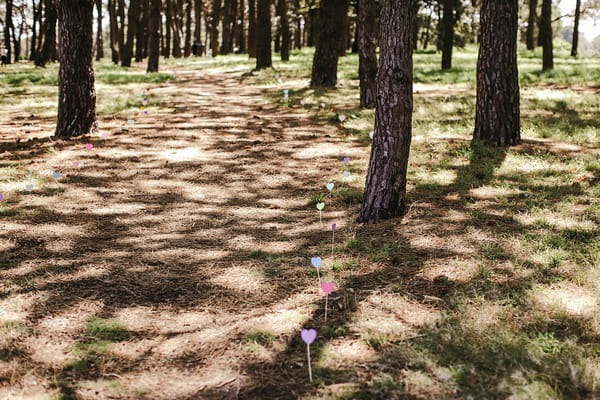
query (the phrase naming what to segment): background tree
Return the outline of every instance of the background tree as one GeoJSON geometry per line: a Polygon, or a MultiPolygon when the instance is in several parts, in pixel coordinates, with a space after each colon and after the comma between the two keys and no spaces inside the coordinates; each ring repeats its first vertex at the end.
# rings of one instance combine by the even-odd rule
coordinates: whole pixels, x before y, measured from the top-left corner
{"type": "Polygon", "coordinates": [[[271,47],[271,20],[270,0],[257,0],[257,6],[256,35],[256,69],[272,68],[271,47]]]}
{"type": "Polygon", "coordinates": [[[109,26],[109,32],[111,55],[111,59],[114,64],[118,64],[120,60],[119,51],[119,43],[118,39],[119,35],[119,31],[117,19],[116,2],[118,0],[108,0],[109,26]]]}
{"type": "Polygon", "coordinates": [[[343,14],[348,12],[348,0],[322,0],[321,3],[318,16],[318,37],[315,43],[316,47],[313,60],[312,69],[311,86],[335,87],[337,82],[337,73],[338,61],[340,53],[340,40],[345,37],[345,32],[342,30],[344,25],[340,22],[343,18],[343,14]]]}
{"type": "Polygon", "coordinates": [[[517,56],[518,6],[517,0],[484,0],[481,11],[481,33],[479,53],[477,66],[476,116],[475,123],[474,138],[482,140],[497,146],[509,146],[518,144],[520,140],[520,101],[517,56]]]}
{"type": "Polygon", "coordinates": [[[102,26],[103,24],[102,19],[103,21],[102,14],[103,16],[102,0],[96,0],[97,25],[96,46],[95,44],[96,52],[96,60],[100,60],[103,56],[103,33],[102,26]]]}
{"type": "Polygon", "coordinates": [[[579,26],[581,10],[581,0],[576,0],[576,5],[574,15],[574,22],[572,42],[571,53],[571,57],[576,57],[578,52],[579,32],[579,26]]]}
{"type": "Polygon", "coordinates": [[[44,12],[44,19],[40,35],[40,49],[36,53],[37,56],[34,62],[36,66],[43,66],[48,62],[57,60],[56,32],[57,16],[56,6],[53,0],[44,0],[44,4],[43,8],[44,12]]]}
{"type": "Polygon", "coordinates": [[[280,19],[281,44],[280,51],[282,61],[289,61],[289,54],[291,42],[290,28],[289,26],[287,0],[278,0],[277,5],[277,13],[280,19]]]}
{"type": "Polygon", "coordinates": [[[540,25],[540,30],[539,34],[541,39],[541,43],[543,50],[542,60],[543,62],[543,70],[549,70],[554,68],[553,59],[553,43],[552,20],[551,16],[552,14],[552,0],[542,0],[542,7],[540,25]]]}
{"type": "Polygon", "coordinates": [[[402,215],[406,208],[406,177],[411,139],[413,102],[412,61],[414,10],[414,0],[383,0],[381,15],[381,46],[380,63],[377,78],[377,104],[375,118],[375,131],[366,181],[363,201],[360,212],[359,221],[367,223],[376,223],[382,220],[402,215]]]}
{"type": "Polygon", "coordinates": [[[256,57],[256,0],[248,0],[249,7],[248,8],[248,53],[251,58],[256,57]]]}
{"type": "Polygon", "coordinates": [[[58,115],[55,136],[63,138],[88,134],[96,128],[96,97],[94,85],[93,52],[93,0],[57,0],[57,5],[59,28],[59,57],[60,63],[58,79],[58,115]]]}
{"type": "Polygon", "coordinates": [[[12,8],[12,0],[6,0],[5,9],[4,34],[4,44],[6,51],[7,62],[11,64],[12,56],[12,49],[11,45],[13,33],[12,8]]]}
{"type": "Polygon", "coordinates": [[[159,68],[160,41],[159,34],[159,27],[161,15],[161,0],[151,0],[150,4],[149,17],[148,42],[148,59],[147,72],[158,72],[159,68]]]}
{"type": "Polygon", "coordinates": [[[376,84],[377,64],[375,27],[376,21],[376,5],[375,0],[360,0],[358,4],[358,22],[357,20],[359,63],[360,97],[360,106],[364,108],[371,108],[375,107],[376,93],[376,84]]]}
{"type": "Polygon", "coordinates": [[[460,13],[460,0],[440,0],[440,6],[442,13],[442,18],[440,22],[440,41],[442,53],[442,57],[441,66],[442,70],[447,70],[452,68],[452,55],[454,43],[455,25],[460,13]]]}
{"type": "Polygon", "coordinates": [[[537,19],[537,0],[529,0],[528,4],[529,6],[529,10],[527,26],[526,35],[526,45],[528,50],[534,50],[535,46],[535,27],[537,19]]]}
{"type": "Polygon", "coordinates": [[[212,13],[210,23],[210,46],[213,58],[217,56],[219,49],[219,24],[221,12],[221,0],[213,0],[213,6],[212,13]]]}

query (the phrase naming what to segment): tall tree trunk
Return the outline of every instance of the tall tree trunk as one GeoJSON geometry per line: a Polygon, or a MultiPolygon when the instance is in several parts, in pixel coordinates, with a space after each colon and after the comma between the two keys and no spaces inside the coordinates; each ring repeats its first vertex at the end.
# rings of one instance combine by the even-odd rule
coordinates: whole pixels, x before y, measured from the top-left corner
{"type": "Polygon", "coordinates": [[[529,0],[529,11],[527,27],[526,34],[526,45],[528,50],[535,50],[535,40],[534,36],[535,32],[535,28],[537,17],[537,0],[529,0]]]}
{"type": "Polygon", "coordinates": [[[294,9],[295,21],[294,42],[294,46],[297,50],[302,48],[302,27],[301,23],[302,19],[302,16],[300,12],[300,0],[294,0],[294,9]]]}
{"type": "Polygon", "coordinates": [[[201,32],[202,10],[203,4],[202,0],[194,0],[194,19],[195,23],[194,28],[194,42],[200,45],[202,42],[201,32]]]}
{"type": "Polygon", "coordinates": [[[139,0],[130,0],[129,6],[127,14],[127,39],[122,57],[121,64],[124,67],[131,67],[131,60],[133,56],[133,50],[135,39],[138,29],[138,21],[140,9],[140,5],[139,0]]]}
{"type": "Polygon", "coordinates": [[[171,2],[175,0],[165,0],[164,6],[165,8],[165,23],[163,27],[164,29],[164,37],[165,43],[163,47],[163,57],[169,58],[171,53],[170,48],[171,50],[171,36],[172,18],[173,20],[171,2]]]}
{"type": "Polygon", "coordinates": [[[520,140],[520,101],[517,59],[518,6],[518,0],[484,0],[481,10],[481,27],[480,44],[477,68],[477,89],[474,139],[482,140],[497,146],[509,146],[518,144],[520,140]]]}
{"type": "Polygon", "coordinates": [[[221,13],[221,0],[213,0],[213,7],[211,19],[210,34],[210,46],[213,58],[218,55],[219,47],[219,25],[221,13]]]}
{"type": "Polygon", "coordinates": [[[346,50],[348,46],[349,28],[349,20],[348,16],[349,6],[349,1],[346,0],[343,7],[340,4],[340,8],[337,11],[337,16],[334,20],[334,23],[339,24],[337,30],[340,34],[338,42],[338,46],[339,56],[342,57],[346,55],[346,50]]]}
{"type": "Polygon", "coordinates": [[[185,0],[185,28],[184,51],[184,56],[188,58],[191,54],[192,44],[191,45],[192,30],[191,26],[192,18],[191,19],[192,11],[192,0],[185,0]]]}
{"type": "Polygon", "coordinates": [[[572,57],[576,57],[578,53],[579,26],[580,16],[581,10],[581,0],[577,0],[576,3],[574,22],[573,35],[572,42],[571,55],[572,57]]]}
{"type": "Polygon", "coordinates": [[[93,14],[94,0],[57,0],[57,6],[59,25],[59,54],[60,64],[58,78],[59,93],[57,125],[55,133],[56,137],[66,138],[91,133],[96,127],[96,97],[94,85],[93,52],[93,14]]]}
{"type": "Polygon", "coordinates": [[[307,27],[304,28],[307,33],[307,46],[312,47],[310,46],[315,46],[315,41],[318,40],[319,14],[319,9],[311,8],[308,13],[307,18],[307,27]]]}
{"type": "Polygon", "coordinates": [[[377,103],[375,119],[375,130],[369,166],[367,174],[363,201],[360,212],[359,221],[367,223],[374,223],[404,214],[406,207],[406,179],[411,137],[413,104],[412,77],[412,44],[414,17],[414,0],[383,0],[381,14],[381,55],[379,70],[377,77],[377,103]]]}
{"type": "Polygon", "coordinates": [[[552,0],[542,0],[541,24],[540,35],[542,36],[543,60],[543,70],[549,70],[554,68],[553,60],[553,39],[551,15],[552,9],[552,0]]]}
{"type": "Polygon", "coordinates": [[[230,54],[233,50],[234,28],[237,6],[237,0],[225,0],[224,5],[224,12],[222,22],[222,31],[223,29],[222,41],[220,49],[220,54],[230,54]]]}
{"type": "Polygon", "coordinates": [[[454,0],[442,0],[440,3],[443,15],[440,28],[440,35],[442,51],[442,61],[441,70],[447,70],[452,68],[452,56],[454,37],[454,31],[456,18],[455,17],[456,10],[458,6],[454,0]]]}
{"type": "Polygon", "coordinates": [[[147,19],[148,7],[147,0],[140,0],[140,8],[139,6],[140,13],[138,16],[138,21],[136,33],[135,52],[135,61],[140,62],[143,60],[146,46],[147,46],[147,38],[145,34],[147,23],[147,19]]]}
{"type": "Polygon", "coordinates": [[[348,12],[348,0],[322,0],[318,20],[319,27],[315,53],[313,58],[311,86],[335,87],[337,82],[337,75],[338,61],[340,53],[340,39],[346,37],[342,20],[343,14],[348,12]]]}
{"type": "Polygon", "coordinates": [[[42,30],[43,34],[40,40],[43,40],[40,50],[37,55],[35,62],[35,66],[43,66],[48,62],[57,60],[56,34],[57,14],[55,2],[52,0],[44,0],[44,21],[42,30]]]}
{"type": "Polygon", "coordinates": [[[249,57],[254,58],[256,57],[256,0],[248,0],[248,51],[249,57]]]}
{"type": "Polygon", "coordinates": [[[96,60],[100,60],[104,56],[103,49],[103,42],[102,19],[102,0],[96,0],[97,20],[97,24],[96,47],[96,60]]]}
{"type": "Polygon", "coordinates": [[[125,13],[125,0],[113,0],[117,2],[117,15],[119,19],[117,26],[118,28],[117,32],[117,36],[119,51],[119,57],[122,62],[125,51],[126,44],[125,41],[125,28],[126,24],[125,13]]]}
{"type": "Polygon", "coordinates": [[[183,0],[171,0],[170,3],[172,7],[172,33],[173,37],[172,52],[173,57],[178,58],[182,57],[182,50],[181,46],[183,41],[182,32],[182,26],[183,0]]]}
{"type": "Polygon", "coordinates": [[[39,16],[41,9],[41,0],[38,4],[37,8],[36,5],[35,0],[32,0],[32,11],[33,15],[32,26],[32,31],[31,44],[29,58],[30,61],[34,61],[36,57],[37,43],[37,26],[39,26],[40,20],[39,16]]]}
{"type": "Polygon", "coordinates": [[[149,15],[148,40],[148,59],[147,72],[158,72],[159,68],[159,54],[160,47],[159,28],[161,16],[161,0],[151,0],[150,4],[149,15]]]}
{"type": "Polygon", "coordinates": [[[5,18],[4,27],[4,45],[6,50],[7,62],[11,64],[12,56],[12,49],[11,45],[12,41],[13,30],[12,13],[12,0],[6,0],[5,18]]]}
{"type": "Polygon", "coordinates": [[[118,27],[116,7],[116,0],[108,0],[109,23],[110,29],[110,39],[111,57],[113,64],[118,64],[120,60],[119,52],[118,37],[119,28],[118,27]]]}
{"type": "Polygon", "coordinates": [[[238,17],[236,20],[236,44],[239,50],[239,53],[246,53],[245,30],[245,0],[239,0],[239,6],[238,17]]]}
{"type": "Polygon", "coordinates": [[[358,36],[359,58],[360,99],[360,106],[364,108],[371,108],[375,107],[376,95],[376,84],[377,64],[375,27],[376,21],[376,5],[375,0],[360,0],[358,7],[358,36]]]}
{"type": "Polygon", "coordinates": [[[256,69],[272,68],[271,47],[271,13],[270,0],[257,0],[256,40],[256,57],[257,61],[256,65],[256,69]]]}
{"type": "Polygon", "coordinates": [[[278,0],[277,6],[278,10],[278,14],[280,18],[281,42],[280,52],[282,61],[289,61],[290,41],[290,35],[289,22],[287,13],[288,9],[287,4],[287,0],[278,0]]]}
{"type": "Polygon", "coordinates": [[[426,50],[428,46],[430,38],[430,29],[431,27],[433,10],[430,10],[429,14],[428,15],[427,21],[425,25],[425,29],[424,38],[422,39],[423,45],[423,50],[426,50]]]}

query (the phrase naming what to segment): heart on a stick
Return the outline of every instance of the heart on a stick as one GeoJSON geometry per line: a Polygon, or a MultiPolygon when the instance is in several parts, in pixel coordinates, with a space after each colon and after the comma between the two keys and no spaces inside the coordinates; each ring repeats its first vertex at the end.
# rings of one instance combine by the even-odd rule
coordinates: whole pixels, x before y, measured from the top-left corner
{"type": "Polygon", "coordinates": [[[325,203],[321,202],[316,204],[316,208],[320,211],[322,211],[324,209],[325,203]]]}
{"type": "Polygon", "coordinates": [[[321,287],[324,293],[327,295],[331,294],[335,289],[335,283],[333,282],[322,282],[321,285],[321,287]]]}
{"type": "Polygon", "coordinates": [[[301,332],[301,336],[303,341],[307,344],[309,345],[313,343],[316,338],[317,334],[316,330],[314,329],[303,329],[301,332]]]}

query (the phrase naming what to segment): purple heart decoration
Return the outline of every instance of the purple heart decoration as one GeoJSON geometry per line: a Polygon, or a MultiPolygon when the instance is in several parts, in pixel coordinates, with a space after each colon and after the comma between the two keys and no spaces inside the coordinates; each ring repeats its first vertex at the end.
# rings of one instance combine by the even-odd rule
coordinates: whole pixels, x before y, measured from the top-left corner
{"type": "Polygon", "coordinates": [[[349,157],[345,157],[343,160],[345,164],[348,164],[350,162],[350,158],[349,157]]]}
{"type": "Polygon", "coordinates": [[[29,192],[31,192],[32,191],[34,187],[33,184],[27,184],[25,187],[25,189],[29,192]]]}
{"type": "Polygon", "coordinates": [[[303,341],[308,345],[312,344],[316,338],[317,334],[316,330],[314,329],[303,329],[301,332],[301,336],[303,341]]]}
{"type": "Polygon", "coordinates": [[[73,167],[78,168],[80,165],[81,164],[77,161],[73,161],[72,164],[73,167]]]}
{"type": "Polygon", "coordinates": [[[4,195],[0,193],[0,200],[1,202],[4,198],[4,195]]]}
{"type": "Polygon", "coordinates": [[[332,226],[332,231],[334,231],[335,232],[337,224],[336,226],[336,223],[333,223],[332,226]]]}

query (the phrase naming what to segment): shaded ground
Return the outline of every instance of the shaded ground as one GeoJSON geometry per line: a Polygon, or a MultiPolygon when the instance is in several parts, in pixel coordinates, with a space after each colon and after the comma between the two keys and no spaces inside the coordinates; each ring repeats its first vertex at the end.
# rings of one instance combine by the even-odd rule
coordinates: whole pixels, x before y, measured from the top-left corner
{"type": "Polygon", "coordinates": [[[534,139],[508,152],[470,146],[466,136],[416,136],[411,170],[411,208],[407,217],[377,226],[354,224],[368,152],[363,139],[352,139],[352,126],[333,121],[339,110],[312,108],[292,99],[289,106],[277,99],[280,88],[262,89],[243,82],[235,73],[208,74],[176,67],[176,83],[143,86],[149,88],[147,114],[138,111],[131,126],[125,118],[100,120],[100,137],[58,143],[47,139],[54,122],[18,113],[1,117],[0,166],[15,175],[3,185],[6,191],[0,229],[0,398],[79,398],[83,399],[362,398],[544,398],[545,394],[568,398],[600,396],[600,332],[598,271],[600,259],[597,146],[534,139]],[[328,321],[324,320],[324,302],[309,258],[323,256],[322,278],[335,281],[339,289],[329,298],[328,321]],[[308,383],[305,347],[298,334],[303,327],[315,327],[320,334],[312,348],[314,383],[308,383]],[[313,203],[326,201],[322,225],[313,203]],[[339,226],[332,256],[330,224],[339,226]],[[327,197],[326,182],[336,182],[332,198],[327,197]],[[56,183],[45,171],[62,171],[56,183]],[[26,181],[35,184],[31,194],[23,188],[26,181]],[[85,151],[84,143],[94,143],[93,151],[85,151]]]}

